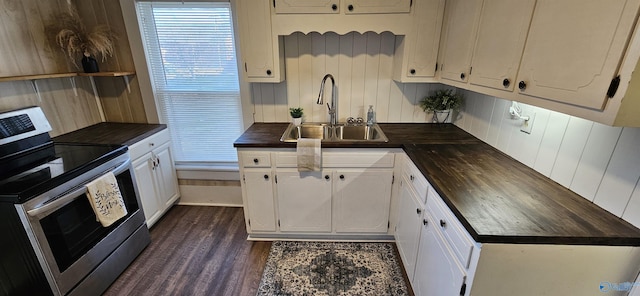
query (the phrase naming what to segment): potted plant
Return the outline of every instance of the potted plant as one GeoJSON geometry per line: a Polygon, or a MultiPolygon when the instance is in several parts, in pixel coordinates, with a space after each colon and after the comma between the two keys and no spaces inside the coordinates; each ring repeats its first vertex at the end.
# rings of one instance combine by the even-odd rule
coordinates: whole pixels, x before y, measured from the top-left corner
{"type": "Polygon", "coordinates": [[[302,117],[304,113],[303,112],[303,108],[297,107],[299,108],[289,108],[290,114],[293,120],[293,124],[296,125],[300,125],[302,122],[302,117]]]}
{"type": "Polygon", "coordinates": [[[103,61],[114,53],[114,42],[115,36],[108,26],[104,25],[99,25],[94,27],[89,31],[84,25],[75,8],[71,7],[68,11],[55,16],[50,29],[55,36],[56,43],[64,50],[65,54],[69,57],[76,68],[79,68],[76,60],[81,57],[83,69],[86,73],[100,72],[95,57],[100,56],[103,61]]]}
{"type": "Polygon", "coordinates": [[[462,104],[463,98],[462,94],[455,93],[450,89],[440,89],[442,90],[437,90],[432,94],[424,98],[420,102],[420,107],[426,112],[433,112],[433,123],[443,123],[448,120],[452,110],[458,111],[462,104]]]}

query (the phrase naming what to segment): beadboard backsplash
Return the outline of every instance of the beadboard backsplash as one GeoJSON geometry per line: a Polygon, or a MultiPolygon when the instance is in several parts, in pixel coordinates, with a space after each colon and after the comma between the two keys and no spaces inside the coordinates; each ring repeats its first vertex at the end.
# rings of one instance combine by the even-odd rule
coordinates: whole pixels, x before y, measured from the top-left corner
{"type": "MultiPolygon", "coordinates": [[[[303,118],[308,122],[329,121],[327,107],[316,104],[322,79],[327,72],[336,78],[339,121],[345,121],[347,117],[365,117],[369,105],[373,105],[378,122],[425,122],[432,117],[421,110],[418,101],[427,95],[432,87],[442,86],[438,84],[414,83],[405,84],[396,82],[392,79],[395,37],[392,33],[387,32],[379,34],[370,32],[365,34],[353,33],[342,35],[331,33],[322,34],[314,33],[308,34],[296,33],[284,37],[286,81],[278,84],[256,83],[251,84],[254,107],[254,121],[259,122],[290,122],[288,107],[302,107],[305,114],[303,118]]],[[[330,80],[325,86],[325,103],[330,102],[331,86],[330,80]]]]}
{"type": "Polygon", "coordinates": [[[513,120],[509,113],[510,101],[464,90],[460,90],[465,96],[465,106],[461,111],[455,124],[480,139],[607,210],[640,228],[640,128],[612,127],[530,105],[520,104],[525,116],[534,116],[530,135],[520,131],[522,120],[513,120]]]}

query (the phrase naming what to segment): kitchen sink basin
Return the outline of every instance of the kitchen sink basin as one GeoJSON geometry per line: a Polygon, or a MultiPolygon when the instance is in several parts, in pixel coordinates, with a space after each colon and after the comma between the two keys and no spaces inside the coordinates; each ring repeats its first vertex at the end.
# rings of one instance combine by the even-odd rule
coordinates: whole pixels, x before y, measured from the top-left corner
{"type": "Polygon", "coordinates": [[[330,141],[364,141],[385,142],[389,141],[377,124],[369,125],[348,125],[340,124],[333,126],[326,123],[304,123],[301,125],[295,126],[297,125],[290,124],[283,134],[280,140],[286,142],[297,142],[297,138],[307,138],[320,139],[325,142],[330,141]]]}

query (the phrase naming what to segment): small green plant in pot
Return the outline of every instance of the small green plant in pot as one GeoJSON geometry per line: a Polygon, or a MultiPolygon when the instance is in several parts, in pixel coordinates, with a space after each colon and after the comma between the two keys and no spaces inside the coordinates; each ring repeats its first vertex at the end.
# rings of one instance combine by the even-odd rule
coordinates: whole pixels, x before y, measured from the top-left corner
{"type": "Polygon", "coordinates": [[[450,89],[440,89],[442,90],[437,90],[430,95],[424,98],[420,102],[420,107],[426,112],[433,112],[433,123],[443,123],[447,121],[450,115],[451,111],[458,111],[461,106],[463,101],[463,97],[461,94],[455,93],[450,89]]]}
{"type": "Polygon", "coordinates": [[[303,112],[303,108],[297,107],[299,108],[289,108],[290,114],[293,119],[293,123],[296,125],[300,125],[302,121],[303,112]]]}

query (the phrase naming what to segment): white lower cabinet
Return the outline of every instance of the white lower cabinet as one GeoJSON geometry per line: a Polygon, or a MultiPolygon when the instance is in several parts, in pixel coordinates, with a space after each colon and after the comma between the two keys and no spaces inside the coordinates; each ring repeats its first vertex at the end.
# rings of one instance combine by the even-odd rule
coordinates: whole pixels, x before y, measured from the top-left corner
{"type": "Polygon", "coordinates": [[[265,231],[267,232],[276,230],[276,223],[272,176],[270,169],[248,169],[244,171],[243,182],[243,193],[250,198],[246,199],[248,214],[247,223],[252,231],[265,231]]]}
{"type": "Polygon", "coordinates": [[[335,208],[334,220],[336,221],[335,231],[341,233],[387,233],[389,226],[389,216],[390,198],[392,190],[393,174],[393,170],[389,169],[385,170],[372,170],[364,169],[342,170],[333,171],[334,196],[335,208]]]}
{"type": "Polygon", "coordinates": [[[145,215],[148,227],[152,227],[175,202],[179,197],[178,185],[174,162],[171,153],[171,144],[169,140],[169,134],[167,130],[163,130],[130,146],[129,152],[133,160],[132,164],[140,198],[142,208],[145,215]]]}
{"type": "Polygon", "coordinates": [[[298,172],[296,153],[289,149],[262,149],[250,150],[238,149],[239,161],[241,165],[242,185],[247,231],[251,237],[260,238],[350,238],[388,239],[392,234],[389,229],[394,175],[394,153],[387,150],[369,149],[340,149],[336,152],[329,149],[323,149],[323,169],[317,172],[298,172]]]}
{"type": "Polygon", "coordinates": [[[466,274],[465,270],[456,259],[451,249],[436,227],[439,227],[428,212],[424,214],[423,225],[421,232],[419,247],[415,270],[412,285],[414,290],[414,294],[419,296],[457,295],[464,295],[466,289],[465,280],[466,274]]]}
{"type": "Polygon", "coordinates": [[[425,207],[419,202],[419,198],[406,178],[403,177],[400,192],[400,198],[398,204],[398,219],[395,231],[396,244],[407,275],[413,284],[416,258],[418,250],[418,246],[420,239],[420,229],[422,213],[425,207]]]}
{"type": "Polygon", "coordinates": [[[318,172],[300,173],[296,170],[278,170],[276,180],[280,230],[284,232],[331,232],[331,190],[332,186],[330,173],[324,171],[318,172]]]}

